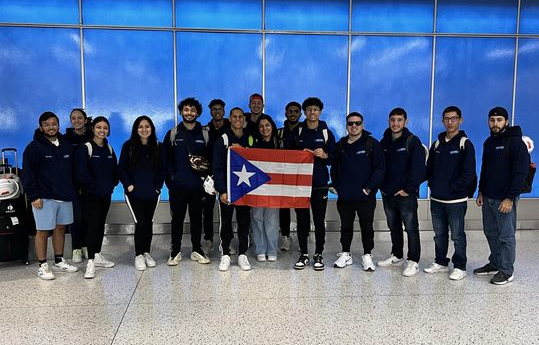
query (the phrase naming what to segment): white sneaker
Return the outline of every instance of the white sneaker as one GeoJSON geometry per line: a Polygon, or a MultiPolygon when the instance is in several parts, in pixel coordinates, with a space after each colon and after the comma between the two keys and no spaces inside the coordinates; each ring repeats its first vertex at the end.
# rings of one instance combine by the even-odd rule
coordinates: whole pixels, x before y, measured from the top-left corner
{"type": "Polygon", "coordinates": [[[456,268],[454,268],[450,274],[449,277],[449,279],[454,280],[460,280],[464,278],[467,274],[466,271],[456,268]]]}
{"type": "Polygon", "coordinates": [[[382,267],[397,266],[402,264],[404,260],[403,258],[398,258],[392,254],[391,255],[391,256],[385,260],[379,261],[377,263],[378,266],[382,267]]]}
{"type": "Polygon", "coordinates": [[[273,262],[277,261],[277,256],[275,255],[268,255],[267,259],[269,262],[273,262]]]}
{"type": "Polygon", "coordinates": [[[87,247],[82,247],[81,250],[83,259],[88,260],[88,252],[87,247]]]}
{"type": "Polygon", "coordinates": [[[291,247],[291,240],[289,236],[281,236],[281,245],[280,249],[283,251],[289,251],[291,247]]]}
{"type": "Polygon", "coordinates": [[[190,256],[191,260],[196,261],[201,264],[207,264],[211,262],[209,258],[205,255],[201,255],[201,254],[195,251],[193,251],[190,256]]]}
{"type": "Polygon", "coordinates": [[[403,276],[409,277],[413,276],[418,273],[419,269],[418,268],[418,263],[414,261],[410,260],[407,260],[407,265],[402,274],[403,274],[403,276]]]}
{"type": "Polygon", "coordinates": [[[242,254],[238,256],[238,265],[239,265],[241,270],[246,271],[251,270],[251,266],[247,257],[245,254],[242,254]]]}
{"type": "Polygon", "coordinates": [[[80,263],[83,261],[82,254],[82,250],[80,249],[74,249],[72,253],[72,262],[75,263],[80,263]]]}
{"type": "Polygon", "coordinates": [[[53,268],[60,270],[64,272],[71,273],[77,272],[79,270],[78,267],[71,265],[63,258],[62,257],[62,261],[58,263],[54,263],[53,266],[53,268]]]}
{"type": "Polygon", "coordinates": [[[95,253],[94,258],[94,265],[97,267],[111,268],[115,266],[115,263],[111,261],[106,259],[101,253],[95,253]]]}
{"type": "Polygon", "coordinates": [[[156,263],[154,259],[152,258],[148,252],[147,252],[143,254],[143,255],[145,262],[146,267],[147,267],[151,268],[156,267],[156,263]]]}
{"type": "Polygon", "coordinates": [[[265,262],[266,260],[266,255],[264,254],[259,254],[256,256],[257,260],[257,261],[261,262],[265,262]]]}
{"type": "Polygon", "coordinates": [[[375,267],[374,263],[372,259],[372,255],[370,254],[364,254],[362,257],[362,262],[363,270],[366,271],[375,271],[375,267]]]}
{"type": "Polygon", "coordinates": [[[209,240],[204,240],[201,246],[202,249],[204,253],[208,256],[210,255],[211,250],[213,250],[214,246],[213,247],[213,242],[209,240]]]}
{"type": "Polygon", "coordinates": [[[345,267],[353,264],[353,261],[352,256],[350,252],[341,252],[338,258],[334,263],[334,267],[337,268],[343,268],[345,267]]]}
{"type": "Polygon", "coordinates": [[[424,272],[429,273],[434,273],[449,272],[449,268],[447,266],[443,266],[436,263],[433,263],[432,265],[426,268],[424,268],[424,272]]]}
{"type": "Polygon", "coordinates": [[[177,266],[182,259],[182,256],[180,251],[174,258],[170,257],[169,258],[167,262],[167,265],[170,266],[177,266]]]}
{"type": "Polygon", "coordinates": [[[220,261],[219,268],[218,266],[219,271],[228,271],[229,269],[231,260],[229,255],[222,255],[220,261]]]}
{"type": "Polygon", "coordinates": [[[91,279],[95,278],[95,268],[94,261],[90,259],[87,262],[86,269],[84,274],[84,278],[89,279],[91,279]]]}
{"type": "Polygon", "coordinates": [[[47,262],[43,263],[44,264],[39,265],[38,272],[38,277],[44,280],[51,280],[55,279],[55,277],[50,268],[47,262]]]}
{"type": "Polygon", "coordinates": [[[135,268],[140,271],[143,271],[147,268],[145,260],[144,255],[137,255],[135,258],[135,268]]]}

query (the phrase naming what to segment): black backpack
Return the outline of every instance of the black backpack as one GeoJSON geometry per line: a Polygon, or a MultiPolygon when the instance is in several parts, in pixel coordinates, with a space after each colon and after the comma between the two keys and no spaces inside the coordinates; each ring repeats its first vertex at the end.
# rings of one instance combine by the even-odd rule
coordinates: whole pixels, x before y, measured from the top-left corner
{"type": "MultiPolygon", "coordinates": [[[[529,161],[528,173],[524,182],[522,189],[520,193],[522,194],[526,193],[530,193],[532,190],[533,182],[536,171],[536,164],[531,162],[531,156],[528,152],[528,163],[529,161]]],[[[504,145],[506,151],[509,155],[509,150],[511,142],[513,137],[507,137],[505,140],[504,145]]]]}

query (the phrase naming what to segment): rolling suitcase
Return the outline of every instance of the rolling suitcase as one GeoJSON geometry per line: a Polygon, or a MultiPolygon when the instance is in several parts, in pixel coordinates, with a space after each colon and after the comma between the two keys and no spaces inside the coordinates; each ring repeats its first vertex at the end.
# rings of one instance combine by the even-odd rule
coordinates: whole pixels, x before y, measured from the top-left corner
{"type": "Polygon", "coordinates": [[[28,222],[28,205],[19,176],[17,149],[11,148],[6,148],[2,150],[2,164],[0,164],[0,261],[6,261],[21,260],[28,265],[28,256],[29,234],[27,226],[28,222]],[[14,165],[7,164],[6,153],[12,153],[14,160],[14,165]]]}

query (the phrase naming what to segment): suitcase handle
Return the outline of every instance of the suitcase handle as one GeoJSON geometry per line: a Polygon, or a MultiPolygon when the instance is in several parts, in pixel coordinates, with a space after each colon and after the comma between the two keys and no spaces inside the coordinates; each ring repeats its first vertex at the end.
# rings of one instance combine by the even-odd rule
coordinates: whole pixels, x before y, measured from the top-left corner
{"type": "Polygon", "coordinates": [[[0,151],[4,152],[2,153],[10,151],[16,152],[18,150],[15,148],[11,148],[7,147],[9,148],[4,148],[0,151]]]}
{"type": "MultiPolygon", "coordinates": [[[[16,148],[8,147],[9,148],[4,148],[1,150],[1,154],[2,162],[5,162],[5,153],[8,152],[13,152],[14,160],[14,162],[15,174],[18,175],[18,157],[17,150],[16,148]]],[[[4,170],[5,172],[5,167],[4,170]]]]}

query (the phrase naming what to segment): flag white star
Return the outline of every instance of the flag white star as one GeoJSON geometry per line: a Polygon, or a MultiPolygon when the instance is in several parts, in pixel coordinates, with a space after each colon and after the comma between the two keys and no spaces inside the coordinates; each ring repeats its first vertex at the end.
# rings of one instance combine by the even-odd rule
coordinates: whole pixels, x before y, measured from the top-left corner
{"type": "Polygon", "coordinates": [[[252,176],[256,174],[254,173],[248,172],[246,169],[245,165],[243,165],[242,168],[242,170],[238,172],[237,171],[233,171],[233,173],[239,177],[239,179],[237,185],[238,186],[242,183],[246,183],[250,188],[251,186],[249,179],[252,176]]]}

